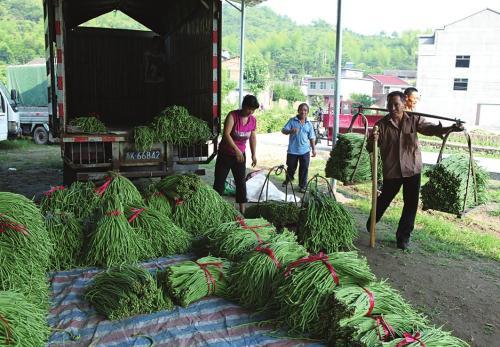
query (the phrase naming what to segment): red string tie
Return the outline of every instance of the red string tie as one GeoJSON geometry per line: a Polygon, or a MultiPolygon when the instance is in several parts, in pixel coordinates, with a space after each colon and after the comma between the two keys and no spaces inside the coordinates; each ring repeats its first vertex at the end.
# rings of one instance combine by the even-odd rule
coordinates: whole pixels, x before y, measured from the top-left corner
{"type": "Polygon", "coordinates": [[[177,197],[175,197],[174,200],[176,206],[181,205],[184,203],[184,200],[181,199],[177,197]]]}
{"type": "Polygon", "coordinates": [[[280,263],[277,259],[273,251],[268,245],[264,247],[261,247],[260,243],[255,249],[257,252],[261,252],[264,253],[269,256],[274,263],[278,269],[281,268],[281,264],[280,263]]]}
{"type": "Polygon", "coordinates": [[[197,261],[193,261],[204,271],[205,276],[207,280],[208,292],[208,294],[211,294],[215,292],[216,288],[216,282],[210,271],[208,270],[208,266],[213,266],[219,269],[219,279],[220,281],[222,278],[222,271],[220,271],[223,267],[223,263],[221,262],[216,262],[198,263],[197,261]]]}
{"type": "Polygon", "coordinates": [[[51,189],[45,192],[44,193],[45,196],[50,197],[51,197],[53,193],[59,190],[63,190],[66,188],[63,186],[54,186],[52,187],[51,188],[51,189]]]}
{"type": "Polygon", "coordinates": [[[378,316],[371,316],[371,318],[375,320],[377,328],[376,331],[380,341],[384,341],[386,342],[391,340],[395,338],[395,332],[391,325],[385,321],[383,317],[380,315],[376,315],[378,316]],[[382,337],[380,330],[382,327],[384,336],[382,337]]]}
{"type": "Polygon", "coordinates": [[[419,342],[422,347],[425,347],[425,343],[420,340],[421,335],[420,332],[418,332],[414,335],[409,334],[411,333],[403,333],[404,340],[400,342],[395,346],[398,347],[402,347],[410,344],[414,342],[419,342]]]}
{"type": "Polygon", "coordinates": [[[3,214],[0,213],[0,233],[8,232],[6,231],[8,230],[12,230],[20,233],[24,235],[24,236],[28,236],[27,228],[23,225],[15,222],[3,214]]]}
{"type": "Polygon", "coordinates": [[[316,255],[310,255],[293,262],[288,265],[285,272],[285,277],[289,276],[294,268],[302,264],[307,263],[311,263],[317,261],[321,261],[328,269],[333,278],[335,284],[339,286],[339,279],[332,265],[328,261],[328,255],[321,252],[316,255]]]}
{"type": "Polygon", "coordinates": [[[365,316],[370,317],[372,313],[374,308],[375,302],[374,296],[372,292],[365,288],[363,288],[364,290],[367,294],[369,298],[369,308],[365,316]]]}
{"type": "Polygon", "coordinates": [[[137,208],[133,208],[129,209],[131,210],[133,214],[128,220],[129,224],[130,223],[134,220],[144,211],[145,211],[145,208],[135,209],[137,208]]]}
{"type": "Polygon", "coordinates": [[[102,196],[107,189],[110,184],[111,184],[112,180],[112,178],[108,176],[106,181],[101,186],[96,189],[96,193],[100,196],[102,196]]]}

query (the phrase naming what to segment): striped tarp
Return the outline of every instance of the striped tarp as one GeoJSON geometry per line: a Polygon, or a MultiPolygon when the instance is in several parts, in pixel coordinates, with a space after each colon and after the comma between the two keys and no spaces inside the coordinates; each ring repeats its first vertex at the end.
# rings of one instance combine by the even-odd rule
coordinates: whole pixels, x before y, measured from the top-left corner
{"type": "MultiPolygon", "coordinates": [[[[83,290],[100,270],[94,268],[57,272],[50,274],[52,305],[49,316],[49,323],[54,331],[49,341],[49,346],[150,346],[153,342],[155,346],[322,346],[309,341],[276,337],[271,326],[254,324],[266,318],[254,314],[233,303],[220,298],[210,297],[195,303],[186,308],[178,307],[171,311],[162,311],[147,315],[140,315],[117,321],[110,321],[99,315],[95,311],[83,298],[83,290]]],[[[154,260],[143,264],[148,270],[155,272],[170,264],[192,259],[190,256],[183,255],[154,260]]]]}

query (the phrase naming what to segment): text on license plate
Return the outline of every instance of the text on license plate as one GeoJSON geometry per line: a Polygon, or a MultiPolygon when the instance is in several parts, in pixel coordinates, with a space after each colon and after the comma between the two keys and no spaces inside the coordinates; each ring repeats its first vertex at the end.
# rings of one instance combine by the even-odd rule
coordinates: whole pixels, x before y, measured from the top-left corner
{"type": "Polygon", "coordinates": [[[147,151],[139,152],[141,151],[133,152],[127,152],[126,155],[126,160],[160,160],[161,156],[161,154],[160,150],[150,150],[152,151],[147,151]]]}

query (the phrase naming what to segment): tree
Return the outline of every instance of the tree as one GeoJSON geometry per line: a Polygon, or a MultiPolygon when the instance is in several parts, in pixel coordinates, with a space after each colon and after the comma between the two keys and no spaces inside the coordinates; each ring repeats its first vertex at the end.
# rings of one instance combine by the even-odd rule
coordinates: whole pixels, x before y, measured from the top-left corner
{"type": "Polygon", "coordinates": [[[221,97],[223,102],[229,93],[229,92],[235,89],[237,85],[237,82],[230,79],[229,75],[229,71],[227,69],[223,68],[221,74],[222,75],[221,82],[221,97]]]}
{"type": "Polygon", "coordinates": [[[350,100],[353,102],[360,103],[364,106],[366,107],[370,107],[374,102],[374,98],[366,94],[362,94],[354,93],[350,95],[350,100]]]}
{"type": "Polygon", "coordinates": [[[245,84],[248,89],[250,89],[253,94],[257,94],[261,91],[264,90],[267,85],[269,78],[269,71],[268,66],[266,62],[261,55],[250,55],[245,63],[244,76],[245,84]]]}

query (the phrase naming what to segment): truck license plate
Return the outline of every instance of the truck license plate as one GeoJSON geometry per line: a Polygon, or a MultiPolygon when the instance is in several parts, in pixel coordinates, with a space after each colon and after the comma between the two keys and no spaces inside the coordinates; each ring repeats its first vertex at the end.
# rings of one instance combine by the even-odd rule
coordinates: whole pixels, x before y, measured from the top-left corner
{"type": "Polygon", "coordinates": [[[144,161],[151,160],[160,160],[161,158],[161,154],[160,150],[151,150],[149,151],[145,151],[139,152],[141,151],[127,152],[126,155],[126,160],[131,161],[146,160],[144,161]]]}

